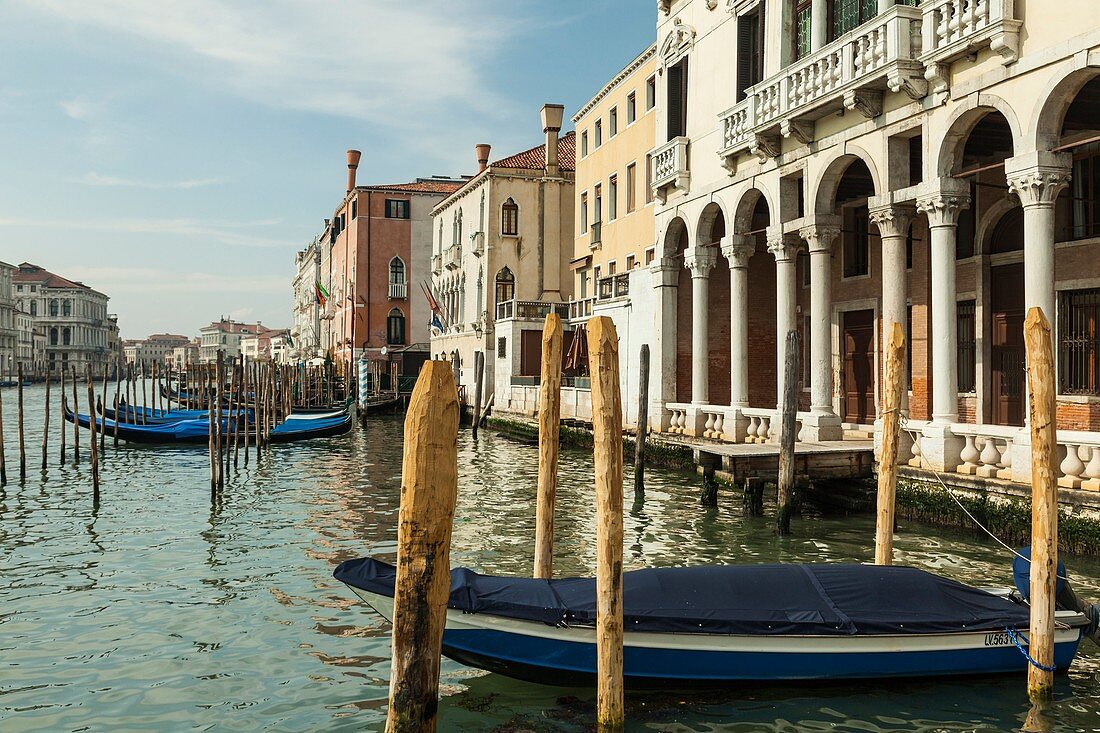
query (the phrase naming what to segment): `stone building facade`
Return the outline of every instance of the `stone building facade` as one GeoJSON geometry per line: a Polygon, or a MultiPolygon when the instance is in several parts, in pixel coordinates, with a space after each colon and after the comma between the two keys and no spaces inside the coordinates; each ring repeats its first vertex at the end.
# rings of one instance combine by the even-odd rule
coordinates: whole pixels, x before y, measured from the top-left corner
{"type": "Polygon", "coordinates": [[[124,347],[125,360],[128,364],[135,365],[145,364],[150,365],[154,362],[164,365],[171,365],[174,351],[177,347],[185,346],[190,342],[190,338],[184,335],[160,333],[151,335],[146,339],[127,341],[124,347]]]}
{"type": "Polygon", "coordinates": [[[290,330],[291,344],[286,355],[293,362],[303,362],[322,357],[324,353],[321,341],[321,308],[317,285],[324,285],[326,292],[330,283],[323,283],[321,277],[321,255],[323,236],[318,236],[304,249],[295,254],[295,277],[292,284],[293,294],[293,323],[290,330]]]}
{"type": "MultiPolygon", "coordinates": [[[[731,441],[767,439],[782,390],[782,336],[796,330],[802,338],[800,440],[840,439],[848,430],[872,432],[878,415],[883,333],[893,323],[901,324],[908,342],[907,415],[917,440],[904,446],[903,458],[918,467],[1026,479],[1029,461],[1022,326],[1027,309],[1039,306],[1054,326],[1063,486],[1100,482],[1100,141],[1100,28],[1073,20],[1094,17],[1089,0],[1067,0],[1024,15],[1014,0],[925,0],[921,2],[822,0],[796,4],[780,0],[661,0],[658,14],[657,143],[651,154],[656,251],[645,296],[653,313],[653,414],[662,430],[731,441]]],[[[631,301],[638,307],[639,291],[631,282],[631,301]]]]}
{"type": "Polygon", "coordinates": [[[16,327],[16,302],[14,298],[13,277],[18,268],[0,261],[0,375],[9,375],[14,373],[18,334],[16,327]]]}
{"type": "Polygon", "coordinates": [[[564,107],[545,104],[540,114],[545,143],[490,163],[490,145],[475,146],[479,172],[438,204],[431,213],[435,237],[431,268],[433,292],[441,307],[443,328],[432,332],[430,347],[434,357],[452,361],[458,381],[472,399],[475,351],[484,352],[486,395],[495,392],[496,405],[504,409],[522,409],[522,404],[513,405],[512,385],[538,384],[542,322],[551,308],[566,320],[573,285],[569,267],[574,245],[574,178],[575,134],[560,136],[564,107]]]}

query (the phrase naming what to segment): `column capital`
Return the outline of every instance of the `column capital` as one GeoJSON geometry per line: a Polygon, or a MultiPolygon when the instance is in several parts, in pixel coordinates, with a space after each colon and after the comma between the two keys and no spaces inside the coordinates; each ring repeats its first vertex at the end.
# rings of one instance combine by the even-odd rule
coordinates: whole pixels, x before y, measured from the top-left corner
{"type": "Polygon", "coordinates": [[[927,215],[930,227],[954,227],[957,223],[959,213],[970,206],[969,186],[966,182],[952,178],[945,178],[923,184],[915,206],[918,211],[927,215]]]}
{"type": "Polygon", "coordinates": [[[750,235],[738,234],[732,234],[722,238],[721,243],[721,253],[728,261],[731,268],[744,268],[748,266],[749,260],[755,251],[755,243],[750,235]]]}
{"type": "Polygon", "coordinates": [[[767,227],[767,241],[768,251],[773,254],[777,262],[793,261],[801,245],[801,240],[798,234],[792,233],[783,233],[781,224],[767,227]]]}
{"type": "Polygon", "coordinates": [[[800,238],[806,241],[810,253],[830,253],[835,240],[840,236],[842,222],[841,217],[834,215],[819,215],[809,218],[810,223],[800,228],[798,233],[800,238]]]}
{"type": "Polygon", "coordinates": [[[1010,192],[1016,194],[1024,208],[1040,206],[1047,207],[1052,206],[1060,191],[1069,184],[1072,168],[1072,157],[1070,153],[1055,153],[1047,151],[1037,151],[1005,159],[1005,172],[1010,192]]]}
{"type": "Polygon", "coordinates": [[[900,237],[907,236],[909,226],[916,214],[916,207],[909,205],[892,204],[870,209],[869,214],[869,220],[877,226],[881,237],[900,237]]]}
{"type": "Polygon", "coordinates": [[[694,247],[684,252],[684,264],[691,272],[692,278],[705,278],[709,277],[709,271],[716,265],[717,255],[713,248],[709,247],[694,247]]]}

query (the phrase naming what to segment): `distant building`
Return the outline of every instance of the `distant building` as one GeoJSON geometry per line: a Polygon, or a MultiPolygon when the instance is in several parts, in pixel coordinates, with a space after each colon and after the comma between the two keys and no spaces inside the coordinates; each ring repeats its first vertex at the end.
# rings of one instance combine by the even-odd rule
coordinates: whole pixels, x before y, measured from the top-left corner
{"type": "Polygon", "coordinates": [[[80,374],[89,363],[97,371],[113,359],[109,349],[111,326],[108,320],[107,308],[108,296],[95,290],[80,282],[71,280],[24,261],[13,275],[16,308],[30,318],[17,319],[17,324],[32,331],[19,337],[21,346],[29,345],[31,352],[19,355],[25,369],[33,368],[36,363],[44,363],[53,371],[75,367],[80,374]],[[40,331],[45,345],[42,351],[35,350],[35,332],[40,331]]]}
{"type": "Polygon", "coordinates": [[[362,352],[377,357],[383,348],[425,340],[430,311],[426,299],[417,292],[419,283],[428,280],[432,245],[431,210],[440,201],[463,185],[460,179],[432,177],[394,185],[357,186],[355,182],[360,153],[351,149],[348,153],[348,181],[345,196],[322,235],[319,279],[327,293],[319,319],[322,332],[320,348],[338,362],[357,359],[362,352]]]}
{"type": "Polygon", "coordinates": [[[188,344],[190,340],[187,336],[175,334],[154,334],[145,339],[127,341],[124,348],[126,361],[130,364],[137,364],[158,362],[165,365],[171,363],[174,349],[188,344]]]}
{"type": "Polygon", "coordinates": [[[16,267],[0,261],[0,373],[9,374],[14,372],[14,368],[17,343],[16,316],[16,308],[13,290],[13,276],[16,271],[16,267]]]}
{"type": "Polygon", "coordinates": [[[288,351],[288,358],[292,361],[304,361],[323,356],[323,349],[321,341],[321,311],[318,287],[322,282],[320,274],[322,249],[323,235],[319,235],[303,250],[297,252],[295,258],[296,274],[293,282],[294,302],[294,321],[290,331],[292,345],[288,351]]]}
{"type": "Polygon", "coordinates": [[[195,338],[190,340],[185,344],[173,348],[169,365],[174,369],[186,368],[188,364],[196,363],[200,360],[201,344],[201,338],[195,338]]]}
{"type": "Polygon", "coordinates": [[[242,337],[241,342],[241,353],[246,360],[285,363],[288,348],[287,343],[290,329],[265,329],[256,334],[242,337]]]}
{"type": "Polygon", "coordinates": [[[241,339],[267,329],[260,324],[250,324],[238,322],[224,317],[200,330],[200,362],[209,363],[216,361],[218,352],[223,352],[226,360],[235,358],[241,354],[241,339]]]}

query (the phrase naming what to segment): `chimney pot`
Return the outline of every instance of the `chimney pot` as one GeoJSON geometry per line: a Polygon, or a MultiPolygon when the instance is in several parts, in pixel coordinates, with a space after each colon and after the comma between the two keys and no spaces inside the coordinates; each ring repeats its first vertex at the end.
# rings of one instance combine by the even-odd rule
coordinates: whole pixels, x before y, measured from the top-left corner
{"type": "Polygon", "coordinates": [[[475,146],[476,154],[476,158],[479,166],[478,173],[482,172],[487,168],[490,155],[491,147],[489,144],[479,144],[475,146]]]}
{"type": "Polygon", "coordinates": [[[356,170],[359,164],[361,157],[361,151],[350,149],[346,152],[348,172],[347,183],[347,192],[351,192],[356,187],[356,170]]]}
{"type": "Polygon", "coordinates": [[[561,128],[564,112],[564,106],[559,104],[548,104],[543,105],[541,112],[541,119],[544,133],[545,133],[546,169],[547,175],[556,175],[558,171],[558,133],[561,128]]]}

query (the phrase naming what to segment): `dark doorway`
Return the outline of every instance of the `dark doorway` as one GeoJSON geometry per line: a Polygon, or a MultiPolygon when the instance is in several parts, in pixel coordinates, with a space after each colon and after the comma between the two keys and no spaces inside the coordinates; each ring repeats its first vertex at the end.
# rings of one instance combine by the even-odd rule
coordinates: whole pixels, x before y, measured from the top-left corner
{"type": "Polygon", "coordinates": [[[843,373],[844,397],[842,406],[843,420],[866,425],[875,419],[874,386],[874,311],[868,310],[849,311],[842,314],[841,349],[843,356],[843,373]]]}
{"type": "Polygon", "coordinates": [[[1025,372],[1025,359],[1023,341],[1024,304],[1023,279],[1023,263],[991,267],[991,352],[992,365],[991,376],[992,420],[993,424],[1023,426],[1023,383],[1025,372]]]}

